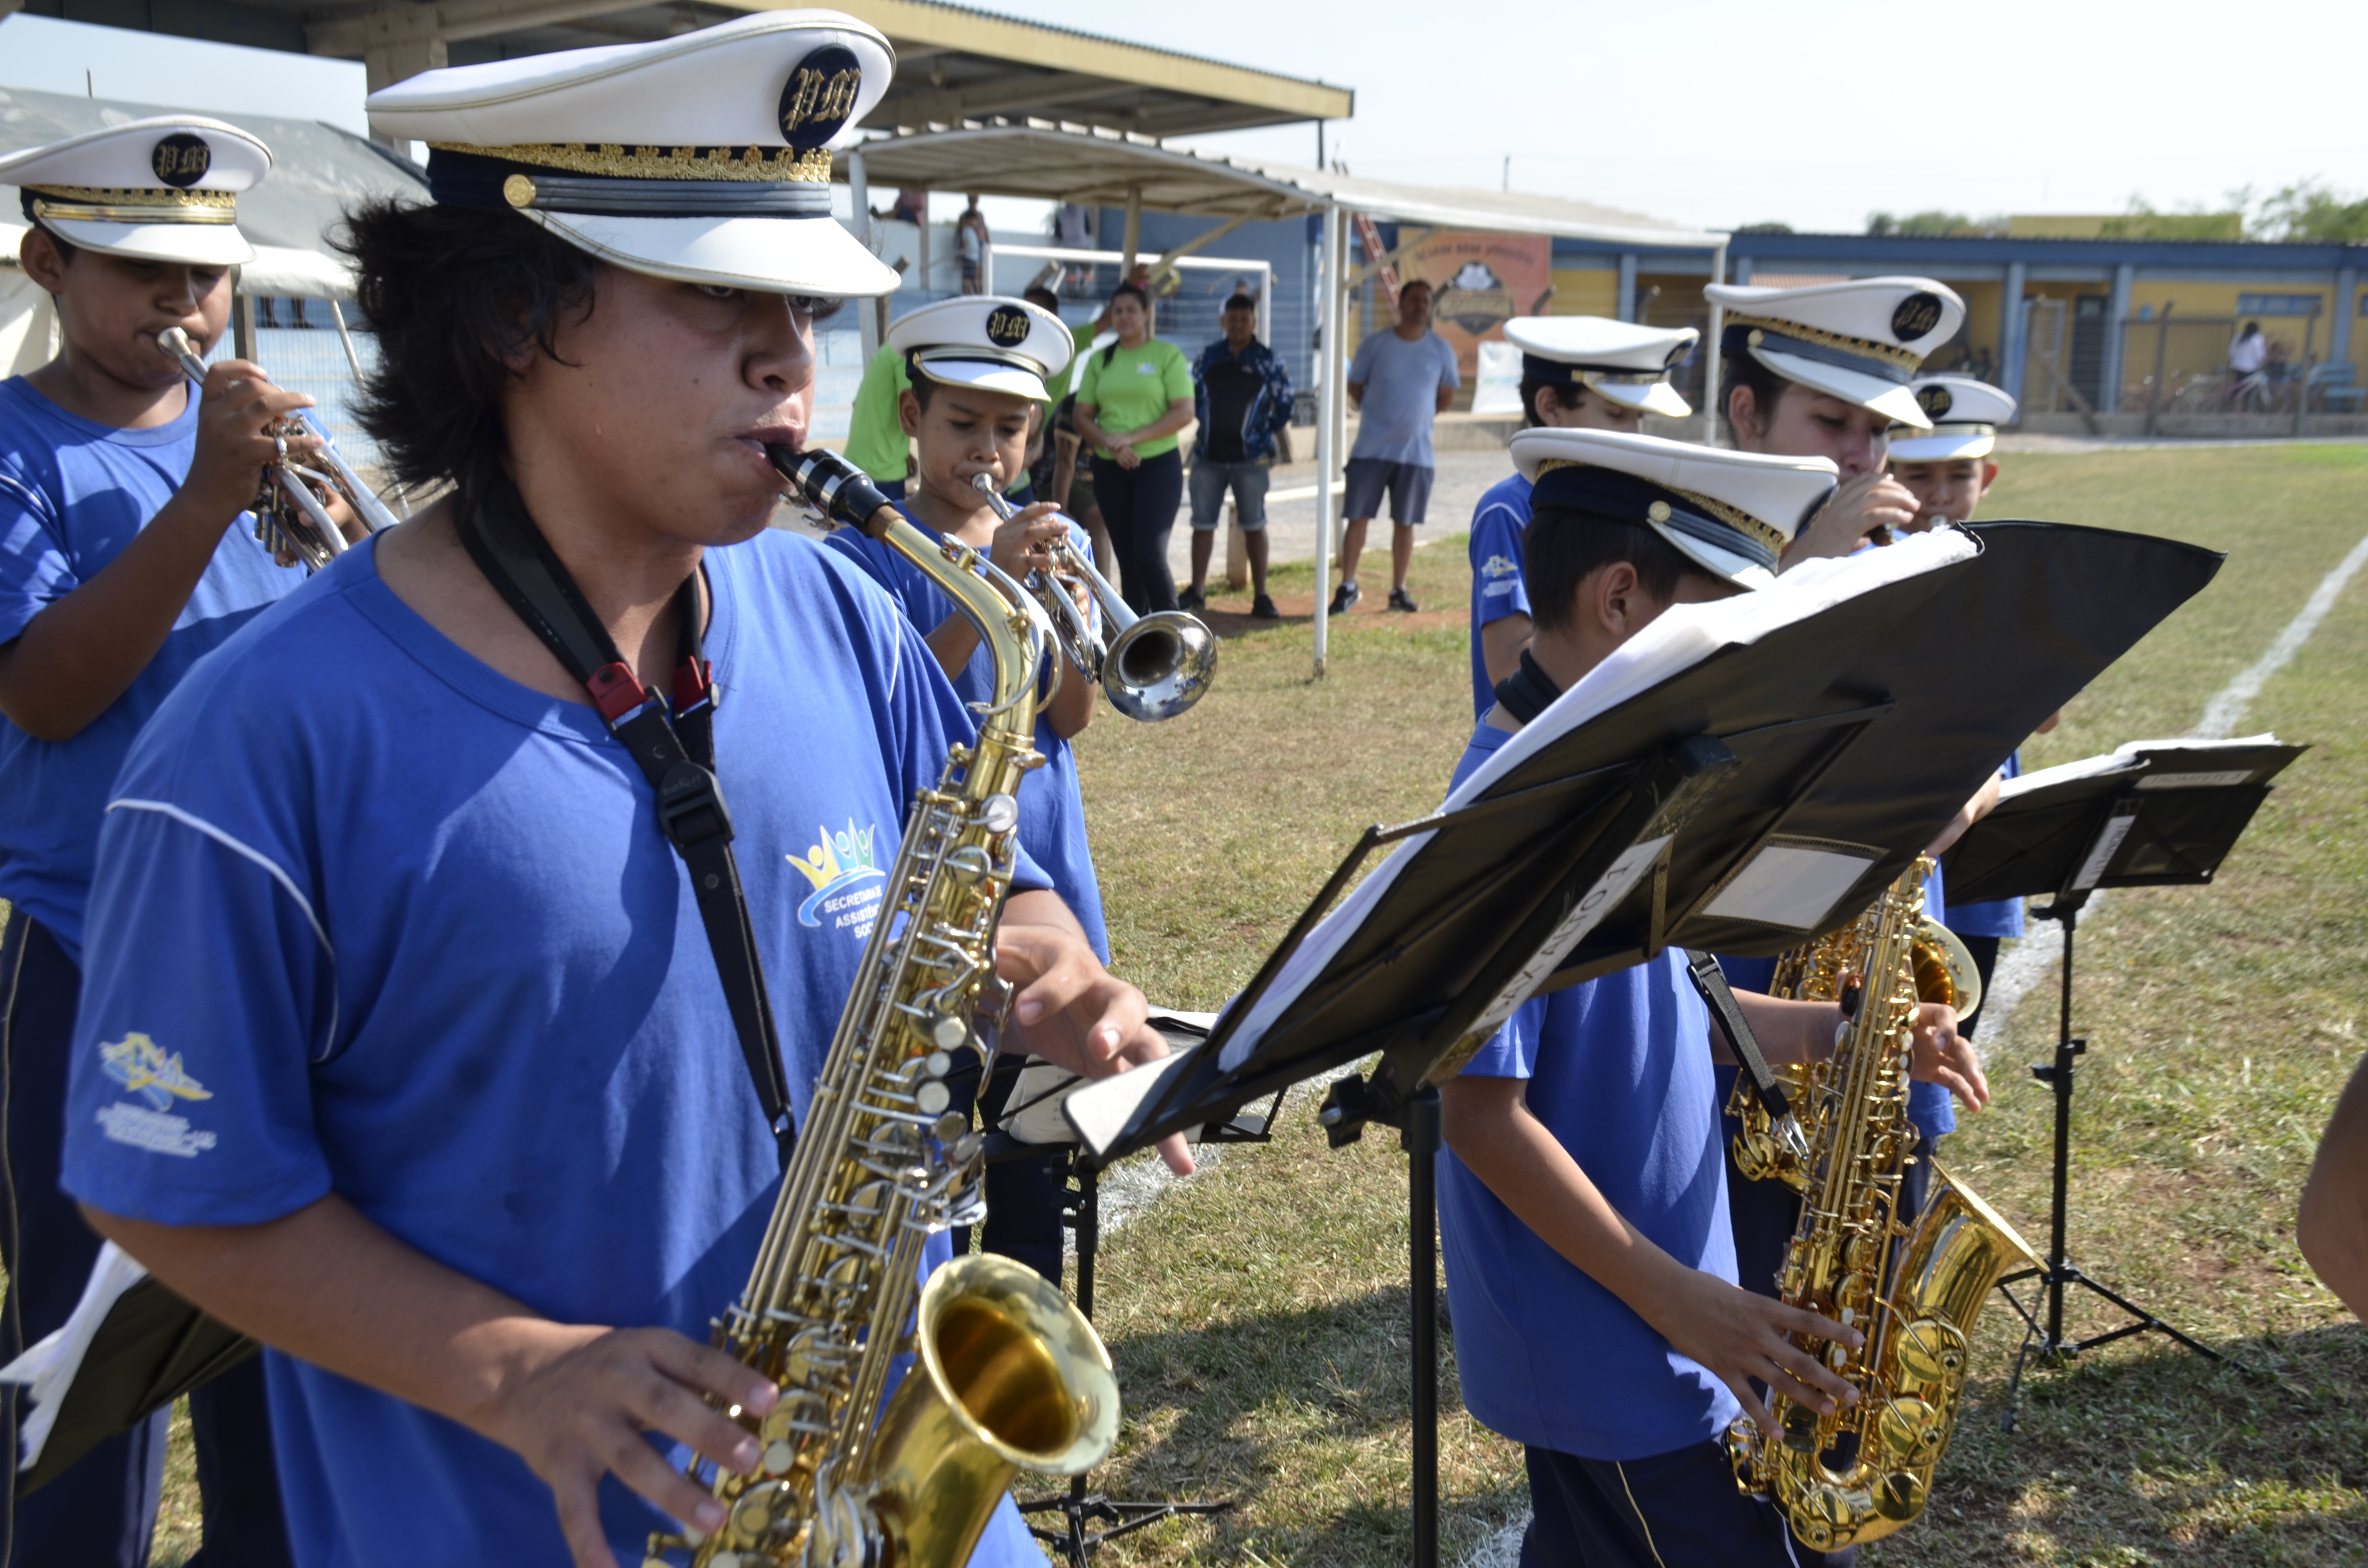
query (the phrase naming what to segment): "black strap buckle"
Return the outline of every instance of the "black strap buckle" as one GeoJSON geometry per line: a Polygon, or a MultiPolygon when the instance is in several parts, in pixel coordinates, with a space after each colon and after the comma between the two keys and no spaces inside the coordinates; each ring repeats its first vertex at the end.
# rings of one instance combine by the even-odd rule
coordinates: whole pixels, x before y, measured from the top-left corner
{"type": "Polygon", "coordinates": [[[660,824],[671,842],[685,855],[717,839],[728,844],[734,837],[733,824],[714,773],[687,759],[675,760],[658,783],[656,807],[660,824]]]}

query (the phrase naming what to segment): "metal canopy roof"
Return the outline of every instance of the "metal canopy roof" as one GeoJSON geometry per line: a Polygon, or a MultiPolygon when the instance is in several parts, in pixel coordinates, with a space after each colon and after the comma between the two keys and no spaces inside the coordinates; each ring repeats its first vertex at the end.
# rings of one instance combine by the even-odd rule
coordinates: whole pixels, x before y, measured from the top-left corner
{"type": "MultiPolygon", "coordinates": [[[[880,28],[898,52],[897,82],[865,124],[883,129],[1001,114],[1044,115],[1162,136],[1349,117],[1355,96],[1349,89],[931,0],[837,0],[835,6],[880,28]]],[[[311,51],[353,57],[411,50],[440,39],[454,64],[598,45],[666,38],[753,11],[795,8],[784,0],[450,0],[389,6],[381,0],[243,0],[301,19],[311,51]]]]}
{"type": "Polygon", "coordinates": [[[1689,228],[1624,210],[1557,198],[1406,185],[1199,153],[1167,146],[1145,136],[1076,124],[998,119],[987,122],[897,132],[857,144],[869,183],[1121,206],[1138,192],[1143,209],[1224,218],[1280,218],[1336,205],[1378,217],[1452,227],[1592,239],[1652,248],[1711,249],[1727,242],[1725,234],[1689,228]]]}

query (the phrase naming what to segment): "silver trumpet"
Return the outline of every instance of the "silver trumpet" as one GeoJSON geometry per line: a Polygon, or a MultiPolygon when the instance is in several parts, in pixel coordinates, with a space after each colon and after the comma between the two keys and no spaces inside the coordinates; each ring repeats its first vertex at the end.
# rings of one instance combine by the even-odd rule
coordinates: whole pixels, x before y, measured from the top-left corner
{"type": "MultiPolygon", "coordinates": [[[[321,499],[322,493],[341,494],[371,532],[395,526],[397,519],[344,460],[322,430],[300,413],[295,416],[275,422],[268,431],[278,445],[279,457],[265,467],[258,494],[251,507],[256,517],[256,537],[283,562],[299,561],[315,572],[347,549],[347,541],[321,499]],[[307,435],[321,435],[324,443],[313,458],[325,463],[329,472],[305,467],[288,454],[289,438],[307,435]]],[[[157,335],[159,350],[177,361],[188,376],[202,385],[208,369],[185,333],[176,326],[157,335]]]]}
{"type": "MultiPolygon", "coordinates": [[[[1106,579],[1062,537],[1046,545],[1053,562],[1052,573],[1031,572],[1026,585],[1049,612],[1064,654],[1090,678],[1099,683],[1113,708],[1128,718],[1151,723],[1177,717],[1190,709],[1209,688],[1217,658],[1218,640],[1207,625],[1188,612],[1161,610],[1137,617],[1106,579]],[[1087,587],[1109,629],[1107,638],[1098,638],[1065,587],[1072,581],[1087,587]]],[[[1018,512],[996,488],[991,474],[981,472],[971,482],[1001,520],[1008,521],[1018,512]]]]}

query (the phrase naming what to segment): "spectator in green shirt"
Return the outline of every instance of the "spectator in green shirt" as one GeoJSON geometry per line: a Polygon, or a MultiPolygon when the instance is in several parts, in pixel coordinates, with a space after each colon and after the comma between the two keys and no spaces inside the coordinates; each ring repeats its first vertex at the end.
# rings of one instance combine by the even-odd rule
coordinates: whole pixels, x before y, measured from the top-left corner
{"type": "Polygon", "coordinates": [[[845,452],[846,459],[871,477],[890,499],[902,499],[908,469],[910,444],[902,426],[899,399],[911,385],[903,355],[884,345],[867,364],[852,409],[845,452]]]}
{"type": "Polygon", "coordinates": [[[1183,471],[1177,436],[1194,420],[1195,385],[1186,356],[1174,345],[1152,336],[1148,295],[1131,281],[1115,290],[1106,316],[1119,341],[1088,357],[1077,377],[1074,420],[1078,435],[1093,453],[1091,466],[1095,492],[1117,552],[1122,595],[1137,614],[1178,608],[1176,590],[1167,562],[1167,542],[1182,496],[1183,471]]]}

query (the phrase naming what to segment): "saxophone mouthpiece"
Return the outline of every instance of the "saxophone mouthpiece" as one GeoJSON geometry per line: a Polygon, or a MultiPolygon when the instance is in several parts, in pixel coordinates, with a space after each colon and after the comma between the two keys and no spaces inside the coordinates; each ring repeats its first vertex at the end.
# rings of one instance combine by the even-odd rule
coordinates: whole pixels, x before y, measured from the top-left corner
{"type": "Polygon", "coordinates": [[[798,450],[775,443],[765,448],[768,460],[795,488],[801,499],[833,525],[853,528],[874,539],[884,538],[890,525],[902,514],[864,472],[837,454],[822,449],[798,450]]]}

